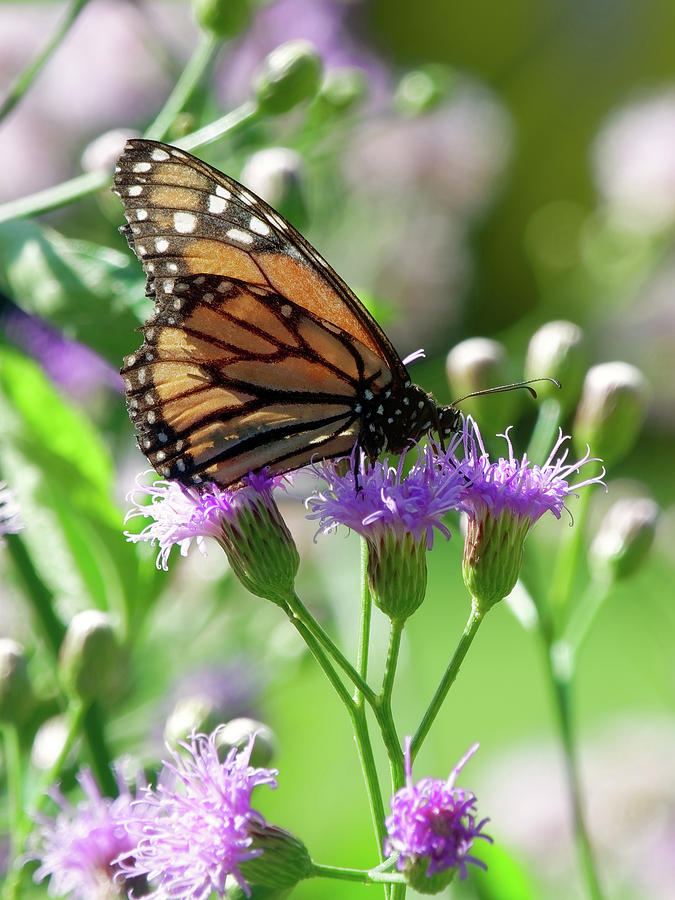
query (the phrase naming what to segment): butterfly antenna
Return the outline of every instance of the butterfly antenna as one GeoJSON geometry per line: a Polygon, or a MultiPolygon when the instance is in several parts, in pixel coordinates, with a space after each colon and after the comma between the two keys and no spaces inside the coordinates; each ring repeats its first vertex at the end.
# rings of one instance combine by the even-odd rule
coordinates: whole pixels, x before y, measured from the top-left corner
{"type": "Polygon", "coordinates": [[[551,377],[542,377],[520,382],[478,390],[453,401],[451,405],[455,406],[465,400],[473,397],[524,389],[528,391],[535,400],[537,397],[537,392],[530,386],[534,383],[545,381],[553,383],[557,388],[561,388],[560,382],[551,377]]]}

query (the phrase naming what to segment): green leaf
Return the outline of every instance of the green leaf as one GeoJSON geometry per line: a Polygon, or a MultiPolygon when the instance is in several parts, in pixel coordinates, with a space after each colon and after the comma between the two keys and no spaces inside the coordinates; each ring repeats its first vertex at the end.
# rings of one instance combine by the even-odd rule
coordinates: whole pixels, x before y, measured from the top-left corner
{"type": "Polygon", "coordinates": [[[90,422],[58,394],[35,363],[14,350],[4,347],[0,369],[0,419],[3,423],[0,439],[0,461],[2,475],[16,492],[26,527],[22,535],[37,570],[47,585],[60,598],[70,598],[78,606],[88,605],[117,612],[125,622],[139,597],[138,562],[132,547],[125,543],[122,532],[122,513],[111,500],[114,473],[110,457],[90,422]]]}
{"type": "Polygon", "coordinates": [[[30,221],[15,221],[0,225],[0,284],[13,301],[28,313],[45,318],[71,338],[77,339],[96,350],[118,367],[120,359],[129,352],[134,342],[133,330],[138,324],[146,304],[140,268],[129,255],[85,241],[68,239],[51,229],[41,227],[30,221]]]}

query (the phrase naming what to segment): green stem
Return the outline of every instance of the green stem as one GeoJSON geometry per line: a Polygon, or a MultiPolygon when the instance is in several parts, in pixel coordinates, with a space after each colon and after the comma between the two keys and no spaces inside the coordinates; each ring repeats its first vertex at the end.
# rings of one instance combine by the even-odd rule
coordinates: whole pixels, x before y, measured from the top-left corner
{"type": "Polygon", "coordinates": [[[153,122],[145,132],[145,137],[152,140],[163,140],[170,131],[177,117],[185,108],[208,70],[211,66],[221,45],[221,40],[210,32],[202,34],[199,42],[191,58],[182,72],[162,109],[153,122]]]}
{"type": "Polygon", "coordinates": [[[288,607],[294,616],[303,623],[306,628],[330,655],[334,661],[344,672],[369,703],[373,705],[376,701],[375,693],[362,676],[346,658],[329,636],[303,604],[296,594],[288,602],[288,607]]]}
{"type": "Polygon", "coordinates": [[[555,655],[552,647],[548,647],[546,654],[548,672],[553,690],[561,741],[564,749],[566,773],[573,815],[579,859],[591,900],[602,900],[603,896],[598,877],[592,847],[586,826],[582,802],[582,792],[579,779],[571,710],[571,674],[570,667],[566,666],[564,672],[556,663],[555,655]]]}
{"type": "Polygon", "coordinates": [[[309,877],[321,877],[342,880],[359,882],[364,884],[381,883],[389,883],[398,884],[403,882],[403,877],[401,874],[392,872],[383,872],[375,870],[364,870],[330,866],[313,863],[311,872],[309,877]]]}
{"type": "MultiPolygon", "coordinates": [[[[111,180],[110,172],[100,171],[78,176],[55,186],[4,204],[0,206],[0,223],[11,220],[41,214],[84,198],[108,186],[111,180]]],[[[251,102],[246,102],[239,107],[212,123],[176,141],[176,145],[187,150],[191,150],[211,142],[227,134],[231,134],[255,120],[257,116],[257,106],[251,102]]]]}
{"type": "Polygon", "coordinates": [[[8,115],[19,102],[28,90],[36,77],[59,45],[79,14],[89,0],[73,0],[66,14],[55,30],[47,44],[29,64],[23,70],[13,83],[7,95],[0,105],[0,122],[8,115]]]}
{"type": "Polygon", "coordinates": [[[383,740],[388,753],[392,785],[392,794],[402,786],[405,780],[403,754],[393,718],[391,702],[404,622],[396,620],[391,622],[390,640],[383,679],[382,689],[378,699],[378,704],[375,710],[375,714],[382,733],[383,740]]]}
{"type": "Polygon", "coordinates": [[[20,854],[16,842],[23,814],[23,787],[21,753],[18,730],[15,724],[7,723],[2,729],[5,774],[7,783],[10,843],[10,859],[14,859],[20,854]]]}
{"type": "MultiPolygon", "coordinates": [[[[367,575],[369,548],[365,538],[361,538],[361,594],[362,598],[359,637],[359,643],[357,653],[357,663],[358,671],[364,681],[367,680],[369,657],[370,636],[372,612],[372,598],[370,593],[367,575]]],[[[361,693],[357,686],[356,700],[361,693]]]]}
{"type": "Polygon", "coordinates": [[[539,408],[537,420],[527,450],[527,455],[530,460],[537,464],[543,463],[550,451],[557,436],[563,414],[563,409],[559,400],[553,396],[542,401],[539,408]]]}
{"type": "Polygon", "coordinates": [[[562,543],[556,561],[552,579],[548,605],[553,621],[554,632],[553,637],[557,634],[568,610],[569,599],[572,593],[574,581],[582,551],[585,532],[585,524],[589,511],[592,492],[585,489],[581,494],[576,508],[575,527],[571,529],[568,539],[562,543]]]}
{"type": "Polygon", "coordinates": [[[573,612],[563,634],[563,640],[577,653],[583,644],[599,612],[612,590],[612,582],[608,580],[605,584],[597,581],[592,581],[584,593],[578,605],[573,612]]]}
{"type": "Polygon", "coordinates": [[[379,860],[383,859],[382,847],[384,835],[384,811],[376,766],[366,720],[365,707],[353,700],[331,663],[318,639],[303,619],[299,618],[289,603],[285,610],[291,622],[298,631],[321,667],[340,698],[351,719],[362,769],[364,775],[377,843],[379,860]]]}
{"type": "Polygon", "coordinates": [[[31,604],[34,615],[38,622],[45,640],[54,658],[57,657],[65,631],[65,626],[55,612],[53,594],[42,580],[35,567],[23,540],[19,534],[8,534],[5,539],[7,551],[14,565],[16,575],[22,583],[25,593],[31,604]]]}
{"type": "Polygon", "coordinates": [[[117,796],[118,788],[111,765],[111,756],[105,734],[105,724],[101,708],[98,703],[94,702],[87,707],[82,724],[83,732],[87,747],[93,772],[99,787],[104,796],[113,798],[117,796]]]}
{"type": "Polygon", "coordinates": [[[457,676],[461,665],[482,621],[484,614],[478,611],[477,604],[474,602],[464,630],[446,670],[412,740],[411,747],[411,759],[414,759],[440,709],[451,686],[457,676]]]}
{"type": "Polygon", "coordinates": [[[34,788],[31,801],[23,816],[15,834],[14,844],[16,851],[2,890],[2,900],[17,900],[21,883],[24,860],[25,843],[32,828],[35,815],[41,811],[48,797],[47,789],[56,782],[66,759],[80,730],[85,709],[81,703],[73,703],[69,709],[69,717],[68,730],[59,753],[48,770],[44,772],[34,788]]]}

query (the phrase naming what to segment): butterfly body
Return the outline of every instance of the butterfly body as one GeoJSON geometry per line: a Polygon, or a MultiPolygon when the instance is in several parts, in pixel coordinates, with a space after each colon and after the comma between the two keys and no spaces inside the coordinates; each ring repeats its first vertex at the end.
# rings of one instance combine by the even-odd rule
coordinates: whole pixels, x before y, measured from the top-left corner
{"type": "Polygon", "coordinates": [[[122,368],[129,411],[141,449],[161,475],[193,485],[209,479],[225,486],[237,485],[248,472],[267,468],[271,474],[289,471],[316,459],[348,455],[356,444],[373,460],[384,450],[398,454],[431,429],[442,437],[457,429],[458,413],[453,407],[438,407],[432,396],[410,382],[407,370],[384,333],[346,285],[311,246],[288,222],[250,191],[184,151],[157,142],[130,140],[116,170],[115,189],[124,202],[128,225],[123,229],[147,276],[147,293],[155,299],[155,311],[142,328],[145,342],[137,352],[127,357],[122,368]]]}

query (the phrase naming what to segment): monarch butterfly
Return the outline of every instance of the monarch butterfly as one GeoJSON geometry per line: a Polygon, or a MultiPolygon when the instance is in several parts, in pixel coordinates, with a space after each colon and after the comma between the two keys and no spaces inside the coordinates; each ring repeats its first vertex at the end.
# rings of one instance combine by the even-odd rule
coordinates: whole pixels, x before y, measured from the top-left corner
{"type": "Polygon", "coordinates": [[[435,430],[441,439],[457,430],[459,415],[454,406],[438,406],[433,397],[411,382],[408,371],[386,335],[351,290],[295,228],[247,188],[181,149],[152,140],[130,139],[116,167],[114,190],[122,199],[128,224],[121,229],[147,274],[146,294],[155,298],[155,311],[142,328],[144,342],[138,351],[126,357],[122,368],[129,412],[142,451],[161,475],[190,485],[212,480],[225,487],[236,486],[247,473],[267,467],[271,475],[284,473],[318,459],[348,455],[356,444],[372,461],[384,450],[397,454],[424,434],[435,430]]]}

